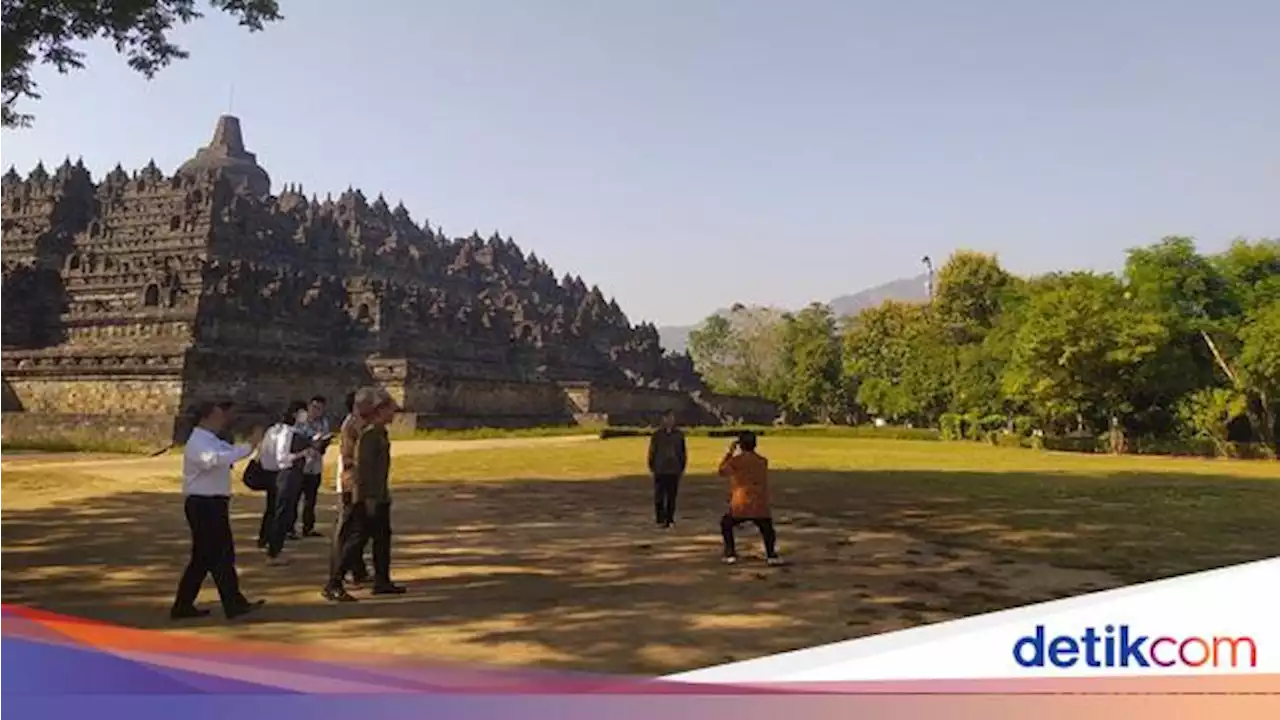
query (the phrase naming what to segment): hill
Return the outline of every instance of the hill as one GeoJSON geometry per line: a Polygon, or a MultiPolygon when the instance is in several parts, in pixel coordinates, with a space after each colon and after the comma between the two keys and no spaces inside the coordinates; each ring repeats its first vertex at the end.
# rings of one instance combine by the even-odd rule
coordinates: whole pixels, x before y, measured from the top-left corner
{"type": "MultiPolygon", "coordinates": [[[[903,278],[854,293],[837,297],[828,302],[836,316],[854,315],[866,308],[876,306],[887,300],[910,301],[923,301],[927,299],[926,284],[927,275],[922,274],[913,278],[903,278]]],[[[696,325],[658,327],[660,345],[669,352],[683,352],[687,349],[689,333],[698,326],[696,325]]],[[[733,312],[727,308],[718,309],[714,314],[726,316],[733,312]]],[[[759,308],[759,310],[779,314],[784,311],[774,308],[759,308]]]]}

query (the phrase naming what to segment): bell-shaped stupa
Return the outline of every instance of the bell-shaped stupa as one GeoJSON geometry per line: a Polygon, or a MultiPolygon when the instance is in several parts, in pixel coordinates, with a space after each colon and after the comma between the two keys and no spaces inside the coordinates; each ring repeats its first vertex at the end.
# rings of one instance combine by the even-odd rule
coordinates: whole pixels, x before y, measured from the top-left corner
{"type": "Polygon", "coordinates": [[[229,115],[223,115],[218,119],[213,138],[209,145],[198,150],[195,156],[183,164],[178,170],[179,174],[193,173],[211,170],[220,170],[234,183],[247,189],[256,196],[270,195],[271,182],[268,173],[258,165],[255,154],[245,150],[239,118],[229,115]]]}

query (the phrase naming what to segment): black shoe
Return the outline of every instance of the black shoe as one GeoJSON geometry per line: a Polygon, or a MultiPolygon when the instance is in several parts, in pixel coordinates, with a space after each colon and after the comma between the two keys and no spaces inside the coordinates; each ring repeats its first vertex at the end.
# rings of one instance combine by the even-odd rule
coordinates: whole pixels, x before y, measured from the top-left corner
{"type": "Polygon", "coordinates": [[[308,538],[319,538],[324,536],[320,533],[313,530],[307,530],[303,532],[303,537],[308,538]]]}
{"type": "Polygon", "coordinates": [[[375,585],[372,590],[372,594],[377,595],[398,595],[405,594],[407,591],[406,587],[390,584],[385,584],[375,585]]]}
{"type": "Polygon", "coordinates": [[[321,595],[327,600],[331,602],[356,602],[358,599],[351,595],[342,587],[336,588],[324,588],[321,595]]]}
{"type": "Polygon", "coordinates": [[[265,539],[258,539],[256,544],[258,549],[266,549],[268,546],[268,541],[265,539]]]}
{"type": "Polygon", "coordinates": [[[175,607],[171,609],[170,616],[170,620],[181,620],[202,618],[210,615],[210,611],[198,608],[194,606],[183,608],[175,607]]]}
{"type": "Polygon", "coordinates": [[[265,600],[259,600],[246,602],[246,603],[233,610],[227,611],[226,615],[228,620],[233,620],[251,613],[259,609],[265,605],[265,600]]]}

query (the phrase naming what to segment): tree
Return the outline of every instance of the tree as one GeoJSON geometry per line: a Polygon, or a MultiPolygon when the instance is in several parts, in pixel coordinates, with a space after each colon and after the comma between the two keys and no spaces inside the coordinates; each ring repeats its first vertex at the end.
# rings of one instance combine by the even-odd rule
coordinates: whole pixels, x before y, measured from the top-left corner
{"type": "Polygon", "coordinates": [[[1218,455],[1228,455],[1228,430],[1231,422],[1245,413],[1247,401],[1244,395],[1233,388],[1215,387],[1200,389],[1190,394],[1179,408],[1180,419],[1197,435],[1208,439],[1213,443],[1218,455]]]}
{"type": "Polygon", "coordinates": [[[872,414],[894,421],[914,421],[932,425],[949,404],[951,379],[954,373],[954,348],[948,344],[945,331],[927,305],[887,301],[879,306],[865,310],[850,320],[844,336],[844,367],[848,385],[856,388],[856,401],[872,414]]]}
{"type": "Polygon", "coordinates": [[[720,314],[713,314],[689,334],[688,346],[690,355],[694,362],[695,367],[713,391],[725,393],[731,389],[730,368],[734,361],[735,341],[732,325],[728,318],[720,314]]]}
{"type": "Polygon", "coordinates": [[[1280,413],[1280,299],[1276,299],[1264,307],[1252,313],[1239,334],[1242,345],[1239,362],[1240,371],[1238,385],[1253,397],[1246,410],[1260,440],[1273,456],[1278,455],[1277,417],[1280,413]]]}
{"type": "Polygon", "coordinates": [[[786,395],[787,380],[783,368],[783,358],[785,335],[785,326],[777,312],[768,308],[751,308],[738,306],[731,313],[734,335],[734,353],[736,360],[731,373],[733,390],[739,394],[763,397],[780,402],[786,395]]]}
{"type": "Polygon", "coordinates": [[[1280,299],[1280,239],[1263,239],[1253,242],[1238,240],[1231,245],[1228,250],[1212,258],[1213,265],[1225,280],[1225,292],[1234,304],[1238,314],[1242,317],[1254,312],[1280,299]]]}
{"type": "Polygon", "coordinates": [[[724,394],[757,396],[779,401],[784,400],[786,383],[783,371],[783,326],[779,313],[770,309],[737,304],[727,313],[718,313],[706,319],[689,337],[689,348],[696,367],[715,391],[724,394]]]}
{"type": "Polygon", "coordinates": [[[1001,302],[1011,281],[1009,274],[1001,268],[995,256],[972,251],[962,250],[954,253],[938,272],[938,287],[934,302],[939,319],[952,330],[958,342],[968,342],[979,338],[994,325],[1001,308],[1001,302]]]}
{"type": "Polygon", "coordinates": [[[1168,339],[1146,369],[1150,377],[1147,386],[1152,393],[1144,400],[1149,407],[1167,410],[1171,415],[1184,405],[1188,394],[1195,390],[1217,384],[1213,336],[1221,330],[1224,323],[1238,315],[1239,309],[1227,291],[1229,281],[1210,259],[1199,254],[1192,239],[1183,237],[1168,237],[1155,244],[1130,250],[1127,255],[1124,275],[1128,297],[1139,307],[1158,315],[1169,330],[1168,339]]]}
{"type": "Polygon", "coordinates": [[[847,407],[847,402],[843,395],[841,356],[836,330],[836,323],[830,308],[824,304],[814,303],[798,313],[785,315],[783,336],[784,356],[783,364],[788,380],[785,403],[788,409],[800,415],[830,420],[842,414],[847,407]]]}
{"type": "Polygon", "coordinates": [[[1002,379],[1005,390],[1012,396],[1026,399],[1044,419],[1051,422],[1074,418],[1082,425],[1087,420],[1119,420],[1133,410],[1133,397],[1142,389],[1144,362],[1158,351],[1168,335],[1158,316],[1126,300],[1122,283],[1113,276],[1084,273],[1050,276],[1034,284],[1010,363],[1002,379]]]}
{"type": "MultiPolygon", "coordinates": [[[[40,98],[32,73],[38,64],[50,64],[61,74],[84,68],[86,54],[72,45],[101,36],[112,42],[118,52],[126,56],[129,66],[149,79],[174,60],[187,58],[188,53],[170,41],[167,35],[176,24],[186,24],[203,16],[193,0],[116,0],[110,3],[87,0],[4,0],[2,16],[3,24],[0,52],[3,64],[3,127],[29,126],[33,116],[16,112],[15,105],[22,98],[40,98]]],[[[233,15],[252,32],[261,30],[266,23],[281,19],[277,0],[208,0],[213,9],[233,15]]]]}
{"type": "Polygon", "coordinates": [[[1270,353],[1265,349],[1269,341],[1274,339],[1275,308],[1280,302],[1280,241],[1263,239],[1257,242],[1237,241],[1228,250],[1213,259],[1214,266],[1225,280],[1224,295],[1235,311],[1228,316],[1212,318],[1199,334],[1211,352],[1217,367],[1236,390],[1246,396],[1245,414],[1255,434],[1273,456],[1277,452],[1276,422],[1278,389],[1268,368],[1270,353]]]}

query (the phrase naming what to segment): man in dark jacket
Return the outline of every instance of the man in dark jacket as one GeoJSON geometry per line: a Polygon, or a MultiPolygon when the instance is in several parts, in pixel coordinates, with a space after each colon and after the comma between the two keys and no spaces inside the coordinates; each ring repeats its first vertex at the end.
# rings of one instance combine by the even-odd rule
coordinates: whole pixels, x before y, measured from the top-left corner
{"type": "Polygon", "coordinates": [[[327,600],[338,602],[349,602],[355,599],[343,588],[343,569],[358,567],[365,539],[371,540],[374,570],[373,595],[404,594],[406,588],[393,583],[390,576],[390,546],[392,530],[390,522],[391,494],[389,484],[390,462],[390,444],[386,427],[393,419],[399,407],[386,391],[379,391],[377,401],[369,416],[369,420],[360,431],[356,449],[354,481],[351,487],[350,528],[343,542],[342,559],[331,566],[331,575],[322,594],[327,600]]]}
{"type": "Polygon", "coordinates": [[[654,478],[655,518],[658,526],[668,528],[674,524],[677,492],[680,480],[686,469],[687,457],[685,438],[682,432],[676,425],[676,416],[674,411],[667,411],[663,417],[661,427],[655,431],[651,437],[648,454],[648,467],[654,478]]]}

